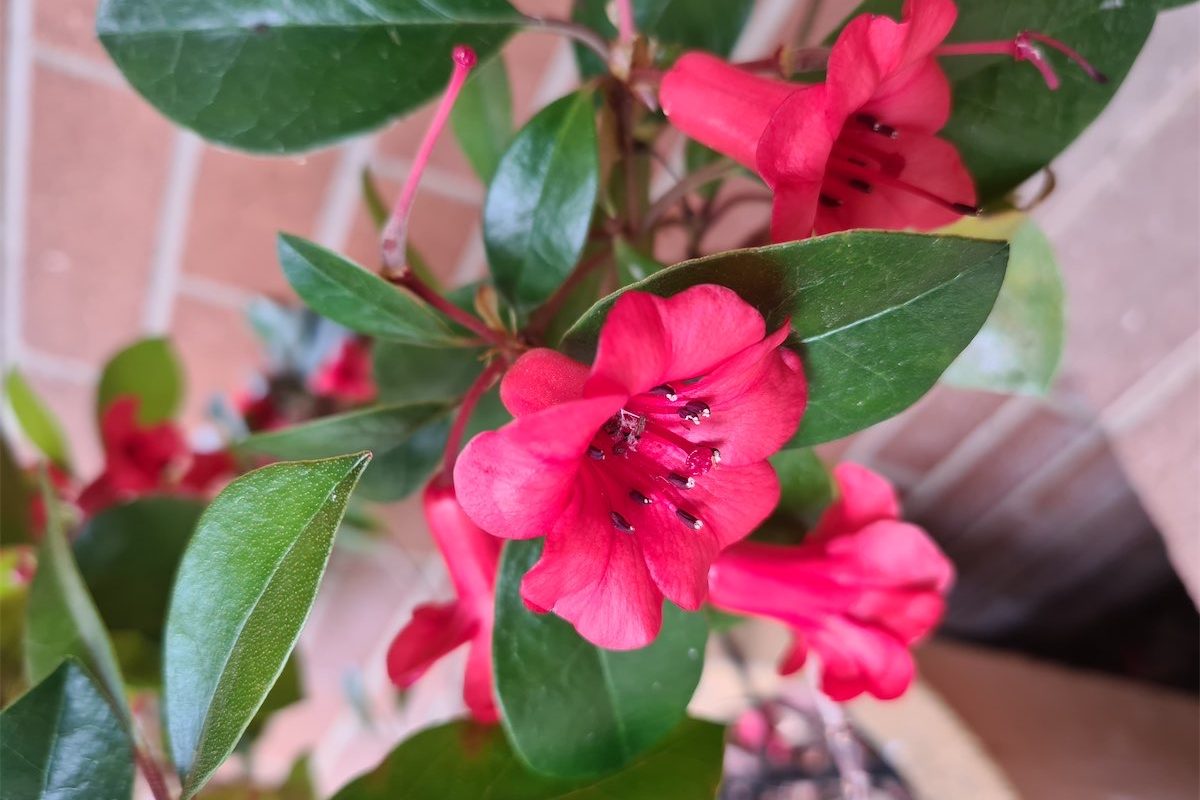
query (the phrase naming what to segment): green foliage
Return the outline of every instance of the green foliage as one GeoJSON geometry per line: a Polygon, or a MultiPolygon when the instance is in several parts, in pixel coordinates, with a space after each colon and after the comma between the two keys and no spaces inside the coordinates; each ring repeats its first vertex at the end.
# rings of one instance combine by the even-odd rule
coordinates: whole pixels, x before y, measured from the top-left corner
{"type": "Polygon", "coordinates": [[[103,369],[97,391],[97,417],[101,416],[111,403],[122,396],[133,396],[139,399],[137,418],[141,425],[151,425],[172,419],[178,411],[183,398],[184,384],[181,367],[170,343],[163,338],[152,338],[139,341],[123,349],[111,358],[103,369]]]}
{"type": "Polygon", "coordinates": [[[350,494],[368,463],[369,455],[362,453],[318,461],[281,463],[255,470],[233,481],[204,512],[179,567],[167,621],[164,648],[164,714],[174,762],[182,777],[184,800],[195,795],[234,748],[283,669],[310,610],[350,494]]]}
{"type": "Polygon", "coordinates": [[[619,771],[602,777],[567,780],[530,773],[520,762],[499,730],[466,722],[453,722],[423,731],[399,745],[378,768],[351,783],[336,794],[333,800],[443,800],[447,798],[485,798],[495,800],[712,800],[720,783],[724,729],[711,723],[686,719],[658,744],[640,755],[619,771]]]}
{"type": "Polygon", "coordinates": [[[0,435],[0,546],[7,547],[19,544],[26,544],[33,541],[30,530],[31,503],[33,499],[32,489],[26,475],[17,463],[6,438],[0,435]]]}
{"type": "Polygon", "coordinates": [[[485,184],[490,182],[513,136],[512,101],[507,72],[503,59],[497,56],[481,64],[465,83],[451,115],[451,124],[462,151],[478,176],[485,184]]]}
{"type": "Polygon", "coordinates": [[[36,394],[23,376],[14,369],[9,372],[5,380],[5,391],[10,409],[25,436],[49,461],[67,471],[71,468],[69,447],[59,424],[50,410],[36,394]]]}
{"type": "MultiPolygon", "coordinates": [[[[902,411],[923,396],[975,335],[990,312],[1004,275],[1008,247],[1002,243],[909,234],[855,231],[768,247],[726,252],[677,265],[628,288],[669,296],[696,284],[713,283],[727,286],[764,313],[771,328],[790,320],[793,332],[790,342],[801,350],[809,392],[807,410],[792,446],[811,445],[849,435],[902,411]]],[[[602,321],[619,293],[599,301],[563,338],[566,351],[580,360],[590,360],[602,321]]]]}
{"type": "Polygon", "coordinates": [[[633,651],[607,651],[582,640],[570,624],[549,614],[537,615],[526,609],[518,590],[522,578],[541,553],[541,541],[519,541],[506,544],[498,577],[493,654],[495,684],[505,728],[519,756],[538,772],[561,777],[595,776],[622,767],[662,739],[683,717],[702,670],[707,629],[703,614],[687,614],[665,602],[662,631],[652,645],[633,651]]]}
{"type": "Polygon", "coordinates": [[[449,403],[461,397],[482,370],[482,350],[477,348],[430,348],[378,340],[373,346],[373,372],[381,403],[391,405],[437,402],[449,403]]]}

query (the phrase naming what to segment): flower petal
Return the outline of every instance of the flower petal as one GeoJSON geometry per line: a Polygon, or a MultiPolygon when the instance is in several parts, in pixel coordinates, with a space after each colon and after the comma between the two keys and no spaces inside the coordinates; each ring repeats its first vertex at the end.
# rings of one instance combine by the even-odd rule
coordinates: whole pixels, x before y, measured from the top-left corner
{"type": "Polygon", "coordinates": [[[407,688],[422,676],[433,663],[473,637],[478,629],[479,621],[456,601],[443,604],[426,604],[416,608],[409,623],[399,632],[390,645],[386,658],[388,674],[393,683],[402,688],[407,688]]]}
{"type": "Polygon", "coordinates": [[[863,466],[849,462],[844,462],[834,467],[833,476],[838,489],[838,496],[822,515],[808,538],[813,541],[822,540],[838,533],[856,531],[875,521],[898,519],[900,512],[899,501],[891,484],[881,475],[863,466]]]}
{"type": "Polygon", "coordinates": [[[527,415],[560,403],[581,398],[584,383],[589,375],[588,367],[553,350],[545,348],[537,348],[522,355],[505,374],[500,390],[502,402],[513,416],[527,415]]]}
{"type": "Polygon", "coordinates": [[[493,694],[491,636],[492,631],[490,626],[483,626],[471,642],[469,650],[464,679],[464,701],[476,721],[485,724],[492,724],[499,721],[499,714],[493,694]]]}
{"type": "Polygon", "coordinates": [[[911,684],[915,671],[912,657],[906,646],[887,632],[872,628],[859,626],[831,616],[820,628],[804,632],[812,649],[817,651],[821,659],[822,691],[832,699],[840,702],[852,699],[865,692],[884,700],[898,698],[911,684]]]}

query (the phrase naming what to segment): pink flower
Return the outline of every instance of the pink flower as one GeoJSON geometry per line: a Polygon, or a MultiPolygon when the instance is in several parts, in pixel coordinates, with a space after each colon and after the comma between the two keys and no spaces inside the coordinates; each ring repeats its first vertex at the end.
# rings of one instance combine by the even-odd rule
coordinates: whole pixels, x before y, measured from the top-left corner
{"type": "Polygon", "coordinates": [[[411,620],[397,635],[390,646],[387,657],[388,674],[396,685],[406,689],[422,676],[433,663],[464,643],[470,643],[464,688],[464,699],[474,718],[482,723],[493,723],[499,720],[492,692],[491,653],[495,581],[501,543],[478,528],[462,510],[452,486],[441,484],[437,478],[425,490],[423,501],[425,516],[448,569],[457,595],[456,601],[442,604],[426,604],[415,609],[411,620]]]}
{"type": "Polygon", "coordinates": [[[78,500],[79,507],[89,515],[117,502],[152,492],[166,483],[169,466],[188,456],[188,448],[181,434],[171,422],[143,427],[136,419],[140,399],[134,396],[122,396],[110,404],[101,417],[101,437],[105,460],[104,472],[83,490],[78,500]]]}
{"type": "Polygon", "coordinates": [[[319,396],[329,397],[350,404],[368,403],[375,398],[377,390],[372,375],[372,365],[368,343],[358,337],[346,339],[331,358],[322,363],[310,381],[312,391],[319,396]]]}
{"type": "Polygon", "coordinates": [[[459,456],[454,477],[462,507],[485,531],[515,540],[547,536],[542,556],[522,581],[522,598],[536,612],[552,611],[573,623],[581,635],[600,646],[612,649],[638,648],[652,641],[660,628],[663,596],[685,609],[696,610],[706,598],[708,568],[721,550],[749,534],[773,509],[780,493],[776,476],[765,459],[789,439],[798,426],[807,394],[797,354],[781,347],[790,330],[786,324],[768,335],[762,315],[727,288],[704,284],[665,299],[641,292],[625,292],[615,303],[600,334],[596,359],[591,369],[549,349],[531,350],[516,362],[501,384],[501,398],[516,419],[500,430],[477,435],[459,456]]]}
{"type": "Polygon", "coordinates": [[[900,23],[884,16],[859,15],[846,26],[831,50],[825,83],[808,85],[758,77],[705,53],[686,53],[663,78],[659,99],[670,121],[688,135],[757,172],[775,193],[771,230],[773,241],[787,241],[850,228],[935,229],[976,210],[974,185],[954,146],[936,136],[950,115],[950,88],[933,54],[954,25],[957,11],[952,0],[907,0],[900,23]]]}
{"type": "Polygon", "coordinates": [[[847,700],[865,692],[885,700],[900,696],[913,680],[914,664],[908,648],[932,630],[943,614],[944,598],[953,580],[953,567],[922,529],[898,520],[898,504],[891,486],[880,476],[855,464],[842,464],[834,472],[841,495],[799,546],[783,546],[746,542],[724,552],[710,571],[710,603],[728,611],[775,619],[793,628],[795,642],[778,669],[785,675],[801,668],[811,647],[822,657],[822,690],[834,700],[847,700]]]}

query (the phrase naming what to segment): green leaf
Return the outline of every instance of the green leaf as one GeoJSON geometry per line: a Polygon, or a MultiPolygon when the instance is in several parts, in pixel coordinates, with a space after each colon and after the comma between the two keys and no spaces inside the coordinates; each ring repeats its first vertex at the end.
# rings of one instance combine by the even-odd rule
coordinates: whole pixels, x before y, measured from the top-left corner
{"type": "MultiPolygon", "coordinates": [[[[1043,47],[1063,83],[1057,91],[1049,90],[1035,68],[1006,57],[954,57],[941,60],[952,82],[952,116],[940,135],[956,145],[976,183],[981,203],[989,204],[1001,198],[1056,157],[1098,116],[1115,94],[1145,42],[1155,18],[1156,3],[1149,0],[1102,2],[1095,0],[958,0],[958,19],[947,43],[1011,39],[1022,30],[1035,30],[1060,40],[1083,55],[1108,77],[1108,84],[1097,84],[1059,53],[1043,47]]],[[[899,18],[902,0],[867,0],[855,12],[881,13],[899,18]]]]}
{"type": "Polygon", "coordinates": [[[519,762],[499,729],[460,721],[428,729],[401,743],[378,768],[351,783],[335,795],[333,800],[442,800],[446,798],[486,798],[490,800],[693,800],[712,800],[720,782],[724,740],[723,730],[719,725],[689,719],[681,723],[662,741],[619,771],[602,777],[570,781],[531,773],[519,762]]]}
{"type": "Polygon", "coordinates": [[[25,626],[25,643],[26,671],[30,684],[36,684],[55,671],[65,658],[76,658],[96,675],[115,707],[122,707],[124,702],[124,686],[113,648],[103,623],[77,567],[64,533],[57,504],[52,500],[48,482],[43,478],[42,494],[47,520],[38,554],[38,567],[30,589],[25,626]]]}
{"type": "Polygon", "coordinates": [[[486,184],[490,182],[513,136],[512,102],[507,72],[503,59],[497,56],[480,65],[465,83],[451,115],[451,124],[462,151],[481,180],[486,184]]]}
{"type": "Polygon", "coordinates": [[[18,465],[6,439],[0,434],[0,547],[32,543],[30,511],[34,495],[26,475],[18,465]]]}
{"type": "Polygon", "coordinates": [[[443,403],[418,403],[418,404],[379,406],[326,417],[292,427],[255,434],[238,444],[235,449],[243,455],[265,455],[283,459],[309,459],[326,457],[352,450],[373,450],[375,459],[362,477],[359,489],[363,496],[380,501],[401,499],[419,487],[434,469],[442,454],[448,431],[448,406],[443,403]]]}
{"type": "MultiPolygon", "coordinates": [[[[634,19],[640,33],[655,39],[673,55],[689,48],[729,55],[754,7],[753,0],[633,0],[634,19]]],[[[608,0],[577,0],[572,18],[595,30],[608,39],[615,39],[617,31],[608,14],[608,0]]],[[[607,69],[597,55],[578,46],[576,50],[582,74],[589,77],[603,73],[607,69]]]]}
{"type": "Polygon", "coordinates": [[[497,290],[522,314],[546,300],[568,275],[580,257],[586,241],[598,188],[599,168],[593,92],[581,90],[565,96],[543,109],[521,130],[503,156],[487,193],[483,213],[483,231],[489,262],[497,290]]]}
{"type": "Polygon", "coordinates": [[[619,280],[621,285],[627,285],[644,279],[665,268],[664,265],[636,249],[622,238],[615,238],[614,243],[614,258],[618,271],[619,280]]]}
{"type": "Polygon", "coordinates": [[[11,410],[25,436],[51,462],[67,471],[71,469],[69,448],[58,421],[21,374],[14,369],[9,371],[5,381],[5,390],[11,410]]]}
{"type": "Polygon", "coordinates": [[[1051,244],[1033,221],[1025,221],[1011,238],[1009,265],[995,307],[977,336],[947,370],[942,380],[954,386],[1002,392],[1042,395],[1049,390],[1061,359],[1065,336],[1064,288],[1051,244]]]}
{"type": "Polygon", "coordinates": [[[286,277],[299,296],[316,312],[353,330],[376,337],[425,346],[448,346],[461,343],[461,339],[442,319],[437,312],[407,290],[393,285],[341,256],[302,238],[281,234],[278,239],[278,255],[286,277]]]}
{"type": "Polygon", "coordinates": [[[463,395],[482,370],[482,350],[477,348],[430,348],[377,340],[373,346],[373,373],[381,402],[388,405],[433,402],[449,403],[455,401],[463,395]]]}
{"type": "Polygon", "coordinates": [[[107,508],[88,520],[74,544],[74,554],[81,575],[108,630],[137,631],[154,643],[161,640],[173,581],[179,563],[204,508],[204,503],[194,499],[171,496],[150,496],[107,508]]]}
{"type": "Polygon", "coordinates": [[[20,577],[19,567],[24,560],[24,553],[17,549],[0,549],[0,707],[6,707],[11,700],[21,695],[28,686],[25,679],[24,658],[25,621],[29,586],[25,579],[20,577]]]}
{"type": "Polygon", "coordinates": [[[303,696],[303,688],[298,655],[294,652],[286,662],[283,669],[244,732],[243,739],[251,741],[259,735],[271,717],[277,712],[301,700],[303,696]]]}
{"type": "Polygon", "coordinates": [[[101,416],[110,404],[122,396],[133,396],[139,399],[137,419],[143,425],[151,425],[172,419],[179,409],[183,396],[183,378],[181,366],[169,342],[162,338],[151,338],[139,341],[125,348],[112,357],[104,367],[97,390],[97,417],[101,416]]]}
{"type": "Polygon", "coordinates": [[[69,660],[59,666],[40,683],[0,714],[0,774],[4,775],[0,796],[6,800],[124,800],[132,796],[133,784],[133,756],[131,743],[123,723],[92,679],[78,663],[69,660]]]}
{"type": "Polygon", "coordinates": [[[829,470],[817,455],[810,448],[793,448],[779,451],[769,459],[777,474],[781,487],[781,497],[777,513],[783,513],[808,527],[814,525],[824,511],[833,501],[836,495],[836,486],[829,470]]]}
{"type": "Polygon", "coordinates": [[[493,651],[496,692],[508,738],[524,761],[539,772],[560,777],[575,777],[601,774],[619,768],[662,739],[683,717],[701,673],[707,630],[704,615],[686,613],[665,602],[662,629],[656,641],[643,649],[628,651],[606,651],[587,642],[565,621],[550,614],[540,615],[528,611],[520,597],[520,580],[540,555],[542,543],[538,540],[509,542],[504,549],[498,579],[493,651]]]}
{"type": "MultiPolygon", "coordinates": [[[[790,316],[793,332],[790,342],[800,347],[808,384],[808,405],[798,433],[790,446],[806,446],[846,436],[899,413],[925,394],[978,331],[991,310],[1004,275],[1008,247],[1002,243],[900,233],[854,231],[767,247],[727,252],[679,264],[630,287],[667,297],[699,283],[726,285],[765,314],[769,327],[783,324],[790,316]]],[[[591,360],[599,328],[619,292],[598,302],[564,337],[564,349],[579,361],[591,360]]]]}
{"type": "Polygon", "coordinates": [[[130,84],[167,117],[211,140],[250,151],[279,154],[309,149],[376,127],[419,106],[445,87],[452,69],[451,50],[457,44],[471,45],[483,59],[497,49],[521,19],[505,0],[364,0],[352,3],[302,0],[281,4],[265,0],[176,2],[149,5],[143,0],[103,0],[96,19],[99,38],[130,84]]]}
{"type": "Polygon", "coordinates": [[[183,800],[194,796],[232,751],[284,667],[311,607],[350,494],[369,461],[369,454],[361,453],[324,460],[273,464],[241,476],[224,489],[203,514],[179,567],[167,621],[164,648],[164,712],[173,760],[183,779],[183,800]]]}

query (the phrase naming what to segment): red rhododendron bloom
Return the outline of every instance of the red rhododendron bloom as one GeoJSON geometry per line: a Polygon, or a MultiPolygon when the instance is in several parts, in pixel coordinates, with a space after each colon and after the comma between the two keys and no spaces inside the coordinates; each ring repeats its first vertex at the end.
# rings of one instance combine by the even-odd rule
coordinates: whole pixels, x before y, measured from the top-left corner
{"type": "Polygon", "coordinates": [[[805,383],[796,354],[782,347],[789,329],[786,324],[768,335],[763,317],[728,288],[703,284],[666,299],[637,291],[623,293],[614,305],[601,332],[595,361],[591,369],[549,349],[532,350],[518,359],[501,384],[501,398],[516,419],[498,431],[482,433],[470,442],[456,463],[455,482],[464,510],[484,529],[497,536],[519,539],[547,536],[542,556],[522,581],[522,597],[536,611],[552,611],[573,623],[582,636],[605,648],[626,649],[647,645],[660,630],[663,596],[686,609],[697,610],[707,595],[707,572],[717,553],[750,533],[773,509],[780,493],[777,478],[765,459],[793,436],[805,403],[805,383]]]}
{"type": "Polygon", "coordinates": [[[451,577],[457,597],[454,602],[423,605],[415,609],[411,620],[392,641],[387,657],[388,674],[393,682],[404,689],[410,686],[436,661],[464,643],[470,643],[464,688],[464,700],[477,721],[489,723],[499,720],[492,691],[491,653],[495,581],[501,543],[474,524],[459,504],[452,486],[440,484],[436,478],[426,489],[423,499],[425,515],[434,539],[441,552],[451,577]]]}
{"type": "Polygon", "coordinates": [[[912,682],[914,667],[909,647],[933,629],[944,611],[944,597],[953,579],[953,567],[923,530],[898,520],[898,504],[892,487],[880,476],[855,464],[842,464],[834,472],[841,495],[799,546],[784,546],[745,542],[724,552],[710,571],[710,602],[725,610],[780,620],[792,628],[796,640],[778,669],[785,675],[801,668],[811,647],[821,656],[823,691],[835,700],[847,700],[865,692],[886,700],[900,696],[912,682]]]}
{"type": "Polygon", "coordinates": [[[332,357],[320,365],[310,382],[312,391],[316,394],[354,404],[369,402],[376,396],[376,387],[373,380],[371,359],[368,343],[358,338],[351,338],[344,341],[332,357]]]}
{"type": "Polygon", "coordinates": [[[103,473],[84,489],[77,503],[86,514],[91,514],[118,501],[150,492],[161,487],[169,466],[188,455],[187,446],[181,434],[173,424],[166,422],[151,426],[142,426],[136,419],[139,403],[138,397],[123,396],[111,403],[102,415],[100,427],[105,463],[103,473]]]}
{"type": "Polygon", "coordinates": [[[786,241],[849,228],[934,229],[974,211],[975,195],[972,179],[952,144],[934,136],[950,118],[950,85],[932,54],[952,28],[957,11],[951,0],[907,0],[902,23],[883,16],[859,15],[846,26],[831,50],[825,83],[808,85],[755,76],[706,53],[686,53],[664,77],[660,91],[661,105],[673,124],[692,137],[758,172],[775,193],[771,230],[772,240],[786,241]]]}

